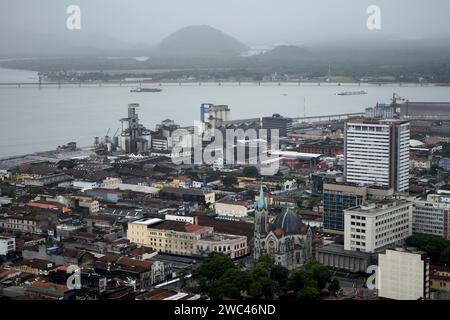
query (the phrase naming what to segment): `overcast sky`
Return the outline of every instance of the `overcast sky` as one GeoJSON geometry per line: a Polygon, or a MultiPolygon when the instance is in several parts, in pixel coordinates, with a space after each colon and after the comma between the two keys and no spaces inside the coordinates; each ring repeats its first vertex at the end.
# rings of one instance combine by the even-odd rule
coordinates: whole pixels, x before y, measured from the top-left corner
{"type": "Polygon", "coordinates": [[[366,8],[373,4],[381,6],[382,17],[382,31],[375,31],[386,37],[398,36],[408,38],[450,35],[450,0],[444,0],[218,0],[29,0],[0,0],[0,24],[12,26],[43,33],[56,33],[65,31],[66,11],[67,6],[73,4],[80,5],[82,12],[82,30],[77,32],[102,33],[132,43],[155,44],[164,37],[182,27],[190,25],[209,25],[219,29],[247,43],[302,42],[320,41],[340,37],[363,36],[369,32],[366,27],[366,8]]]}

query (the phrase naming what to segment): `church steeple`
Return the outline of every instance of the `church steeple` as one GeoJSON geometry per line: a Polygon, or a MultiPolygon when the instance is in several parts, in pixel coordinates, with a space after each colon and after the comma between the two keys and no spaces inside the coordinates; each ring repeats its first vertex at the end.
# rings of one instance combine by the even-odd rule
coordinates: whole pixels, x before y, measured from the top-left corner
{"type": "Polygon", "coordinates": [[[267,205],[265,199],[263,188],[263,187],[262,183],[260,187],[259,197],[257,203],[256,209],[260,210],[267,209],[267,205]]]}
{"type": "Polygon", "coordinates": [[[265,239],[269,231],[268,216],[268,206],[265,200],[264,192],[262,182],[260,188],[259,196],[256,201],[255,206],[254,231],[254,258],[257,259],[262,255],[265,239]]]}

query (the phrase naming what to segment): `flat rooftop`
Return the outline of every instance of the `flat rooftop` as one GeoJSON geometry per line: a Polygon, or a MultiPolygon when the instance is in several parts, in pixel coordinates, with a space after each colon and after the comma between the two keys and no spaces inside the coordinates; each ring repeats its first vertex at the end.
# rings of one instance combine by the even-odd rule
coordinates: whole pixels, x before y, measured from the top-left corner
{"type": "Polygon", "coordinates": [[[147,225],[147,226],[162,222],[164,220],[157,218],[149,218],[151,219],[146,219],[135,221],[134,220],[133,224],[147,225]]]}
{"type": "Polygon", "coordinates": [[[356,213],[368,215],[373,215],[381,213],[384,210],[405,205],[411,202],[405,200],[391,199],[386,199],[381,201],[368,203],[369,204],[354,207],[344,210],[344,213],[347,214],[356,213]]]}

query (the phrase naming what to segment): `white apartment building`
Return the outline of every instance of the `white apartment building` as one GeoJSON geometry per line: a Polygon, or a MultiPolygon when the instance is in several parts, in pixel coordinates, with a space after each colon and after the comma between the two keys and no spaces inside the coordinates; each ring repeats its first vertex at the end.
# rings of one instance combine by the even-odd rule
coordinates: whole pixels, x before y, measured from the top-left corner
{"type": "Polygon", "coordinates": [[[430,293],[429,268],[429,262],[425,252],[414,251],[412,248],[408,249],[398,248],[395,250],[388,250],[383,254],[378,254],[378,269],[377,276],[378,296],[385,298],[399,300],[415,300],[429,298],[430,293]]]}
{"type": "Polygon", "coordinates": [[[394,200],[392,199],[354,207],[344,210],[344,250],[367,252],[376,252],[393,245],[399,244],[403,244],[403,240],[412,234],[412,203],[404,200],[394,200]]]}
{"type": "Polygon", "coordinates": [[[450,212],[450,195],[432,194],[427,196],[427,200],[419,199],[413,200],[412,217],[413,220],[412,225],[412,229],[413,233],[429,234],[432,235],[440,236],[450,241],[449,211],[450,212]]]}
{"type": "Polygon", "coordinates": [[[16,249],[15,242],[15,238],[11,237],[8,237],[0,236],[0,256],[5,256],[9,254],[7,253],[14,252],[16,249]]]}
{"type": "Polygon", "coordinates": [[[372,184],[391,187],[398,192],[407,192],[409,188],[409,156],[410,126],[409,122],[390,120],[374,120],[361,119],[348,121],[345,126],[345,164],[344,168],[346,181],[361,184],[372,184]]]}

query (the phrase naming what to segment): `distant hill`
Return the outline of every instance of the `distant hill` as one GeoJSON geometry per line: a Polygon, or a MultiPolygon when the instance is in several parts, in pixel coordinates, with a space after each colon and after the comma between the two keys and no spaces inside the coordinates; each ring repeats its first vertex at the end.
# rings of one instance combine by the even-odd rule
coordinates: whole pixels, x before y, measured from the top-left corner
{"type": "Polygon", "coordinates": [[[247,46],[238,40],[210,26],[203,25],[201,26],[189,26],[181,29],[173,33],[161,41],[156,50],[156,53],[161,53],[166,55],[191,57],[212,56],[235,56],[249,49],[247,46]]]}
{"type": "Polygon", "coordinates": [[[0,25],[0,43],[3,43],[0,47],[0,57],[45,57],[82,55],[99,54],[103,54],[108,55],[112,53],[121,52],[130,47],[130,45],[103,34],[99,34],[64,30],[54,34],[47,34],[36,32],[31,32],[5,25],[0,25]]]}
{"type": "Polygon", "coordinates": [[[262,58],[277,59],[295,59],[303,57],[308,51],[305,47],[301,47],[293,45],[280,45],[265,53],[261,56],[262,58]]]}

